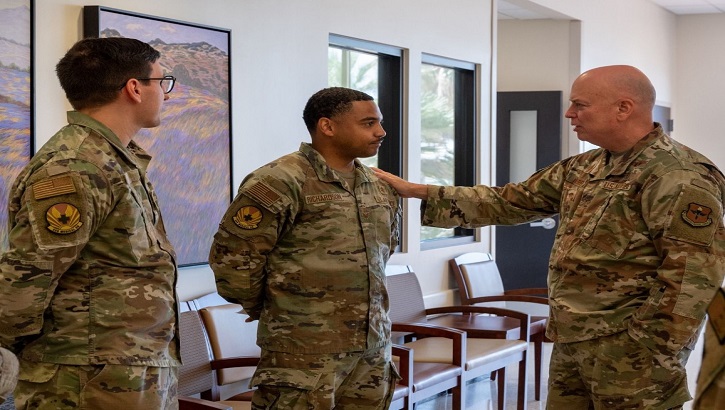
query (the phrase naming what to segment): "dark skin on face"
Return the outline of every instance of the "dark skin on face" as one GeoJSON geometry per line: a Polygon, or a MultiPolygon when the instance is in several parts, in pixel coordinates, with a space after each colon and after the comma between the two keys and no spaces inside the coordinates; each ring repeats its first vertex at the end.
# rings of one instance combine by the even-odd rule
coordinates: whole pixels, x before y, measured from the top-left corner
{"type": "Polygon", "coordinates": [[[348,172],[354,170],[354,159],[375,156],[386,135],[385,131],[382,126],[382,114],[374,101],[354,101],[350,110],[330,118],[323,117],[318,120],[316,129],[312,136],[312,147],[322,155],[330,167],[336,170],[348,172]]]}

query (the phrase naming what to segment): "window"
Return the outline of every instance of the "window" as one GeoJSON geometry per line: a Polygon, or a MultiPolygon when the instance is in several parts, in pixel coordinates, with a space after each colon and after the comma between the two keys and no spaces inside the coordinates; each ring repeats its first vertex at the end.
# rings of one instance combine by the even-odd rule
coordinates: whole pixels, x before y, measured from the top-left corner
{"type": "Polygon", "coordinates": [[[364,92],[375,98],[383,116],[383,126],[387,134],[385,140],[376,156],[368,158],[360,158],[361,162],[369,166],[375,166],[398,175],[402,175],[402,114],[403,110],[402,99],[402,49],[390,46],[331,34],[329,38],[328,59],[328,86],[339,86],[351,88],[364,92]]]}
{"type": "MultiPolygon", "coordinates": [[[[472,186],[475,182],[476,139],[475,68],[475,64],[424,54],[421,72],[421,163],[422,184],[472,186]]],[[[460,228],[448,229],[421,227],[421,239],[423,249],[450,245],[451,243],[468,242],[473,240],[474,230],[460,228]]]]}

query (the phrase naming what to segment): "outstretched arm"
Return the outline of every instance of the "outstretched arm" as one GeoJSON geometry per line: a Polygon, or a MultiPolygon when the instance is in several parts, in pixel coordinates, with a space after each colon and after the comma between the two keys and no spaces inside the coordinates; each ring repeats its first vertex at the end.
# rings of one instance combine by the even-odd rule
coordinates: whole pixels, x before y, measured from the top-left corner
{"type": "Polygon", "coordinates": [[[410,182],[390,173],[374,167],[372,168],[376,175],[378,177],[389,184],[404,198],[412,198],[427,199],[428,186],[424,184],[419,184],[410,182]]]}

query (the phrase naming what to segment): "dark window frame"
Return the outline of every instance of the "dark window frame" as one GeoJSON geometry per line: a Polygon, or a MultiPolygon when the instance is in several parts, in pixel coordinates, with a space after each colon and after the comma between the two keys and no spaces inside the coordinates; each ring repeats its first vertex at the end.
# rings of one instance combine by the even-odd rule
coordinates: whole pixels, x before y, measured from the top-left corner
{"type": "Polygon", "coordinates": [[[383,126],[387,134],[385,141],[381,146],[378,152],[378,167],[399,176],[403,176],[403,112],[404,108],[403,101],[403,49],[396,47],[334,34],[329,34],[328,46],[346,50],[373,54],[378,57],[378,96],[376,102],[383,115],[383,126]]]}
{"type": "MultiPolygon", "coordinates": [[[[454,73],[455,100],[454,127],[454,186],[472,186],[476,184],[477,157],[478,157],[476,84],[476,64],[459,60],[427,54],[422,54],[422,64],[433,65],[453,69],[454,73]]],[[[424,240],[420,241],[422,250],[434,249],[471,243],[475,241],[475,230],[460,228],[454,228],[454,237],[424,240]]]]}

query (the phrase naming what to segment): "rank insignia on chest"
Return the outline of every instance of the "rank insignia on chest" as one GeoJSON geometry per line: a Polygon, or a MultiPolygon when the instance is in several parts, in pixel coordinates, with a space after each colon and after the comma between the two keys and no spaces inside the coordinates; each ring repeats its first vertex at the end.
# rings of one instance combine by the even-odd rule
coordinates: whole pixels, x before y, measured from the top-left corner
{"type": "Polygon", "coordinates": [[[46,213],[46,219],[48,223],[47,229],[58,234],[69,234],[78,230],[83,224],[80,220],[80,211],[74,206],[67,203],[58,203],[51,206],[46,213]]]}
{"type": "Polygon", "coordinates": [[[695,203],[689,203],[688,208],[681,214],[684,221],[692,226],[697,227],[703,227],[711,225],[713,221],[712,221],[711,217],[712,209],[706,206],[695,203]]]}
{"type": "Polygon", "coordinates": [[[253,206],[244,206],[238,211],[233,218],[232,218],[236,225],[243,229],[251,230],[256,229],[259,225],[263,218],[262,212],[257,208],[253,206]]]}

